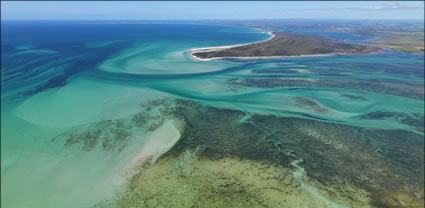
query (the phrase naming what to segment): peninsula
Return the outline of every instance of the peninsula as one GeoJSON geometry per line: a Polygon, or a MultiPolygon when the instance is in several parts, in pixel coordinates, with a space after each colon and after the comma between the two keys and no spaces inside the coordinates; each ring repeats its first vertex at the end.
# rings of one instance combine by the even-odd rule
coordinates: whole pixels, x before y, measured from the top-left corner
{"type": "Polygon", "coordinates": [[[230,57],[266,57],[289,56],[314,55],[322,55],[335,53],[356,54],[365,54],[379,51],[379,48],[370,46],[355,44],[345,43],[325,37],[314,35],[297,34],[285,32],[273,32],[274,37],[269,40],[263,42],[231,47],[222,47],[193,50],[192,56],[202,59],[210,59],[230,57]]]}

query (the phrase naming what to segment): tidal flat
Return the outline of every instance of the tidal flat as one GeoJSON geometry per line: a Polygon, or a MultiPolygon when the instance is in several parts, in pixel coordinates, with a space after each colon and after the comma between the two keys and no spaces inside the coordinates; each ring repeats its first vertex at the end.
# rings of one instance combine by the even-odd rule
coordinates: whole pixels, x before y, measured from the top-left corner
{"type": "MultiPolygon", "coordinates": [[[[178,207],[424,207],[424,193],[424,63],[423,54],[407,54],[383,48],[379,53],[284,58],[197,60],[191,56],[191,49],[253,43],[270,39],[269,33],[252,28],[197,24],[85,24],[75,22],[27,23],[7,22],[1,26],[8,29],[2,34],[1,187],[2,207],[178,207]]],[[[341,33],[331,33],[338,38],[341,33]]]]}
{"type": "MultiPolygon", "coordinates": [[[[116,201],[105,202],[99,206],[113,205],[119,207],[154,207],[163,205],[181,207],[199,206],[204,207],[217,207],[229,205],[233,207],[251,206],[256,207],[366,207],[418,207],[422,206],[424,168],[419,168],[424,161],[423,154],[424,142],[421,135],[401,130],[384,130],[326,123],[318,121],[266,115],[249,115],[241,111],[215,108],[186,100],[161,100],[164,104],[160,109],[164,118],[179,120],[186,124],[178,141],[171,149],[162,155],[153,164],[150,157],[140,161],[139,170],[132,178],[124,191],[118,194],[116,201]]],[[[150,111],[141,111],[146,115],[158,105],[146,107],[150,111]]]]}

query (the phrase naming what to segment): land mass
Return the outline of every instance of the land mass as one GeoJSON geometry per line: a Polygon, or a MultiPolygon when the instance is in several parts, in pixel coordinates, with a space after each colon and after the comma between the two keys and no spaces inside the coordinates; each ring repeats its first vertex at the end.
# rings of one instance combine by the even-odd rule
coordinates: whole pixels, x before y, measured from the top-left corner
{"type": "Polygon", "coordinates": [[[380,46],[390,48],[401,52],[418,53],[424,53],[424,33],[422,32],[387,32],[385,37],[380,39],[374,40],[373,42],[380,46]]]}
{"type": "Polygon", "coordinates": [[[288,30],[309,29],[307,30],[329,33],[349,33],[359,35],[374,36],[378,39],[368,40],[380,47],[389,48],[400,52],[417,53],[424,54],[424,22],[411,20],[401,21],[382,21],[378,20],[364,21],[323,21],[287,20],[269,20],[265,21],[261,20],[256,21],[222,21],[210,22],[215,24],[230,25],[248,27],[252,27],[267,30],[271,28],[277,29],[288,30]]]}
{"type": "Polygon", "coordinates": [[[325,37],[313,35],[298,34],[285,32],[273,32],[274,37],[268,41],[246,45],[224,48],[214,48],[197,51],[192,54],[196,57],[202,59],[230,57],[261,57],[284,56],[316,55],[320,55],[336,53],[357,54],[364,54],[379,51],[379,48],[370,46],[355,44],[345,43],[325,37]]]}

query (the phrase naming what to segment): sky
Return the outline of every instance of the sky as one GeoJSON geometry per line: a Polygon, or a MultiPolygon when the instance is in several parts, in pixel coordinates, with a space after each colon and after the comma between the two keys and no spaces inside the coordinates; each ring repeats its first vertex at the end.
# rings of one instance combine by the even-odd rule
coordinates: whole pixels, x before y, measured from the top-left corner
{"type": "Polygon", "coordinates": [[[309,19],[313,18],[326,19],[424,19],[424,1],[350,1],[282,1],[262,2],[248,1],[184,1],[180,2],[152,1],[129,1],[125,2],[101,1],[26,1],[1,1],[1,20],[80,20],[84,19],[91,20],[194,20],[217,19],[283,19],[302,18],[309,19]]]}

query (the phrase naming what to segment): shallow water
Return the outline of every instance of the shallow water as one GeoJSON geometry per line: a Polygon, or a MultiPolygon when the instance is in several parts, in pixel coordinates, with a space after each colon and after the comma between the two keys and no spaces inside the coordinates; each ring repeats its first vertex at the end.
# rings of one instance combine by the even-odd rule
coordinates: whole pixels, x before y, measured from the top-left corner
{"type": "MultiPolygon", "coordinates": [[[[207,105],[244,111],[249,113],[270,114],[318,120],[326,122],[387,129],[405,129],[423,135],[424,103],[423,99],[424,67],[423,55],[408,54],[385,50],[375,54],[261,59],[228,59],[209,61],[200,61],[192,58],[188,49],[256,42],[270,38],[267,33],[255,29],[206,25],[172,24],[80,24],[76,22],[4,22],[2,26],[2,82],[1,147],[2,207],[88,207],[114,196],[126,181],[125,174],[140,156],[163,154],[180,136],[172,121],[159,122],[157,132],[148,132],[146,126],[131,126],[131,117],[141,111],[140,104],[161,97],[181,98],[194,100],[207,105]],[[98,145],[76,142],[77,146],[67,146],[65,140],[51,141],[57,136],[67,132],[96,131],[103,128],[100,122],[109,120],[119,121],[125,124],[110,124],[126,130],[125,147],[107,151],[98,145]],[[159,150],[155,153],[141,151],[153,145],[159,150]],[[152,141],[152,133],[166,139],[162,141],[152,141]],[[378,112],[391,112],[391,115],[382,115],[378,112]]],[[[356,37],[352,42],[369,39],[356,37]]],[[[151,122],[159,118],[150,115],[151,122]]],[[[351,35],[343,35],[344,39],[350,39],[351,35]]]]}

